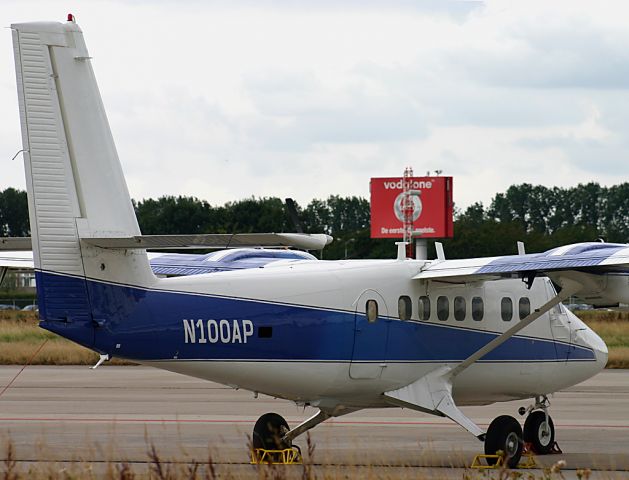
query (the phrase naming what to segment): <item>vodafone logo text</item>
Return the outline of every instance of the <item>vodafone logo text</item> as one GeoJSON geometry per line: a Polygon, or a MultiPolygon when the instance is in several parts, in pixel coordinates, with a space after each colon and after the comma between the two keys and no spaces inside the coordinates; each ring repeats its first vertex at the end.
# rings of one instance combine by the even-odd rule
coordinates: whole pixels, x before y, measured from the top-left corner
{"type": "MultiPolygon", "coordinates": [[[[433,185],[431,180],[413,180],[411,184],[411,188],[416,190],[421,189],[431,189],[433,185]]],[[[398,181],[387,181],[383,182],[384,188],[387,190],[395,189],[396,190],[402,190],[404,186],[402,178],[398,181]]]]}

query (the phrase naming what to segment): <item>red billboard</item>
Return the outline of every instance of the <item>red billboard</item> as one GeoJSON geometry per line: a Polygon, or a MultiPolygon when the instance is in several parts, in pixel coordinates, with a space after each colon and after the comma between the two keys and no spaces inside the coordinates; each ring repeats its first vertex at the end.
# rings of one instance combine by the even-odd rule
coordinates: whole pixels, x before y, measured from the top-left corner
{"type": "MultiPolygon", "coordinates": [[[[452,177],[411,177],[410,189],[418,192],[411,196],[413,203],[413,225],[414,237],[423,238],[444,238],[453,236],[453,212],[452,189],[452,177]]],[[[372,178],[370,183],[371,201],[371,238],[403,238],[404,226],[403,199],[404,179],[400,177],[390,178],[372,178]]]]}

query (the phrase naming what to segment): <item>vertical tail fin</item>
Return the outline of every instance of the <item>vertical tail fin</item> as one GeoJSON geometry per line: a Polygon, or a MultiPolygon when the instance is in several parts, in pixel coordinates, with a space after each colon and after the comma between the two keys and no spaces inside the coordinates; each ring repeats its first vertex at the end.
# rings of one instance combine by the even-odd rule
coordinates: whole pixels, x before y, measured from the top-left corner
{"type": "Polygon", "coordinates": [[[79,239],[87,237],[114,237],[140,235],[139,229],[81,30],[73,20],[64,24],[43,22],[25,23],[12,25],[20,113],[35,267],[38,274],[38,294],[45,313],[47,305],[49,316],[67,319],[77,317],[86,318],[91,315],[87,279],[91,279],[145,285],[155,281],[145,252],[108,251],[82,244],[79,239]],[[63,284],[46,278],[47,274],[60,274],[66,279],[63,284]],[[74,278],[70,285],[67,278],[74,278]]]}

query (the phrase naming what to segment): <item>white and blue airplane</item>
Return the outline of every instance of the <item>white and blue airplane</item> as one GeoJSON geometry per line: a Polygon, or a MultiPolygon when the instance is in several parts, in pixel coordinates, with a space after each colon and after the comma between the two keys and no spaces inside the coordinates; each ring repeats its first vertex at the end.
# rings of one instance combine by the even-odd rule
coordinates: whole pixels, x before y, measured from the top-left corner
{"type": "Polygon", "coordinates": [[[509,466],[518,464],[524,443],[529,441],[538,454],[550,452],[556,433],[549,413],[547,395],[590,378],[604,368],[609,354],[605,342],[560,303],[573,294],[601,303],[629,302],[629,245],[595,243],[568,245],[544,253],[447,261],[441,250],[434,261],[406,259],[402,249],[395,260],[324,261],[308,258],[266,264],[252,268],[160,278],[153,272],[146,250],[150,243],[141,236],[81,29],[70,16],[68,23],[22,23],[12,25],[34,263],[42,327],[98,352],[103,360],[116,357],[316,407],[318,414],[291,429],[278,414],[266,414],[254,425],[254,447],[285,448],[297,437],[327,419],[368,408],[401,407],[449,418],[483,441],[486,453],[504,452],[509,466]],[[520,414],[527,415],[523,430],[514,416],[498,416],[485,431],[459,410],[463,405],[483,405],[518,399],[534,399],[520,414]]]}

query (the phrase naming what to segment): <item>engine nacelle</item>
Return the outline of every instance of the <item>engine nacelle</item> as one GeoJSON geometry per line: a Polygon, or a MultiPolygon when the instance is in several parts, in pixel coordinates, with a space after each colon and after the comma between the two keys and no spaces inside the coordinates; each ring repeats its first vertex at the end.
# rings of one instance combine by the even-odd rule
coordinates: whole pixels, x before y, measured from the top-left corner
{"type": "Polygon", "coordinates": [[[575,294],[587,303],[598,306],[605,306],[616,305],[619,303],[629,303],[629,276],[625,275],[612,273],[596,274],[574,271],[564,271],[560,272],[549,272],[548,275],[553,281],[561,286],[567,281],[575,281],[582,285],[582,289],[575,294]]]}

